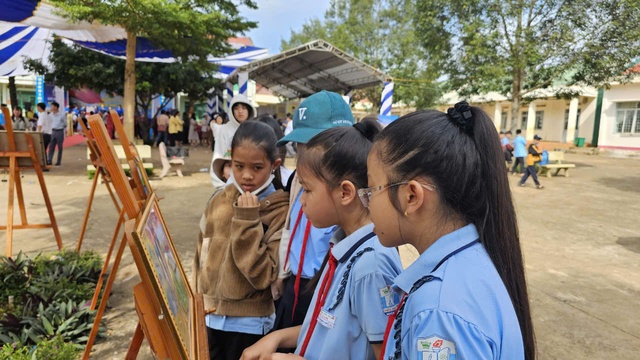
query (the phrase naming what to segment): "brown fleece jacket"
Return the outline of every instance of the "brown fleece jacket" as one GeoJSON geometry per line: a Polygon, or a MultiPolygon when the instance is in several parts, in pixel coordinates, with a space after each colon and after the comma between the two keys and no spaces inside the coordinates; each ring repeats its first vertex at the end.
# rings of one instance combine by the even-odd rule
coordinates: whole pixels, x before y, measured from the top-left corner
{"type": "Polygon", "coordinates": [[[259,207],[241,208],[235,205],[240,194],[234,185],[229,185],[210,200],[200,222],[200,231],[193,272],[196,291],[204,295],[205,312],[219,315],[234,316],[248,316],[255,317],[272,315],[275,310],[269,285],[276,279],[278,272],[278,248],[289,205],[289,194],[279,190],[262,200],[259,207]]]}

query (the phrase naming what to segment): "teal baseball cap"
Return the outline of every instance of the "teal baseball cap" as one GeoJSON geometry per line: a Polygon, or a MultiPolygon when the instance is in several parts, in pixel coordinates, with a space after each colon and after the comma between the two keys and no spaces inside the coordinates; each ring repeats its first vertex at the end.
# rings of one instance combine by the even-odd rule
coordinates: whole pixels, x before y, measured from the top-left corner
{"type": "Polygon", "coordinates": [[[289,142],[294,142],[306,144],[311,138],[325,130],[340,126],[352,126],[354,123],[353,115],[349,106],[343,98],[335,92],[322,91],[312,95],[300,103],[299,107],[294,111],[292,132],[279,140],[276,146],[281,146],[289,142]]]}

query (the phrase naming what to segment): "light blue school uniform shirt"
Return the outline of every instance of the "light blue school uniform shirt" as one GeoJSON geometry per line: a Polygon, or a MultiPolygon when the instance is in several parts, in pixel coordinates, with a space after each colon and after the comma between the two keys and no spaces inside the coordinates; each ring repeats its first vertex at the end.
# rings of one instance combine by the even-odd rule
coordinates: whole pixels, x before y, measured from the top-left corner
{"type": "MultiPolygon", "coordinates": [[[[335,226],[324,228],[317,228],[311,225],[310,232],[305,251],[301,277],[308,279],[312,278],[320,269],[329,247],[330,240],[336,228],[335,226]]],[[[305,231],[308,221],[306,214],[303,214],[297,229],[294,235],[290,240],[291,245],[288,257],[288,262],[292,275],[297,275],[300,259],[300,253],[302,248],[305,231]]],[[[292,205],[290,215],[290,232],[293,233],[297,218],[302,206],[300,200],[302,190],[292,205]]]]}
{"type": "Polygon", "coordinates": [[[514,156],[517,157],[526,157],[527,155],[526,144],[526,140],[524,136],[520,135],[518,135],[514,140],[514,156]]]}
{"type": "MultiPolygon", "coordinates": [[[[475,226],[470,224],[438,239],[411,265],[395,279],[395,289],[407,294],[422,279],[429,279],[408,296],[401,317],[401,346],[402,356],[397,359],[434,359],[443,360],[466,359],[506,359],[513,360],[524,359],[524,349],[518,319],[507,291],[484,246],[478,241],[479,237],[475,226]]],[[[396,343],[394,339],[397,324],[393,325],[383,359],[395,359],[396,343]]]]}
{"type": "MultiPolygon", "coordinates": [[[[210,314],[206,315],[205,320],[206,326],[212,329],[231,332],[236,332],[257,335],[264,335],[273,329],[276,315],[274,311],[273,315],[261,317],[241,317],[229,316],[210,314]]],[[[259,201],[261,201],[268,196],[275,192],[276,190],[273,184],[272,184],[257,196],[259,201]]]]}
{"type": "Polygon", "coordinates": [[[1,111],[0,113],[0,125],[4,126],[5,124],[6,126],[6,123],[4,115],[1,111]]]}
{"type": "MultiPolygon", "coordinates": [[[[402,270],[400,258],[396,248],[387,248],[381,245],[378,239],[373,233],[373,224],[368,224],[346,237],[341,229],[337,230],[332,240],[342,239],[333,246],[332,254],[338,260],[333,279],[317,324],[309,341],[304,358],[308,360],[321,359],[375,359],[370,343],[382,343],[389,314],[394,312],[400,300],[391,287],[393,280],[402,270]]],[[[320,285],[316,288],[300,332],[295,353],[299,354],[309,328],[320,285]]],[[[320,284],[328,269],[326,267],[320,279],[320,284]]]]}
{"type": "Polygon", "coordinates": [[[501,144],[503,147],[507,145],[508,144],[510,144],[510,139],[505,136],[501,141],[501,144]]]}

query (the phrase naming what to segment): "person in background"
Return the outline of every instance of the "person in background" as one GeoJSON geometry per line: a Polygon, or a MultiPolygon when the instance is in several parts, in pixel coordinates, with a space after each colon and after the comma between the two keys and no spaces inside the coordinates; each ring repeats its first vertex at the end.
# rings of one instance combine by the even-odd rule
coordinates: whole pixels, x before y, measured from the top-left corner
{"type": "Polygon", "coordinates": [[[66,116],[63,112],[59,110],[59,103],[55,102],[51,102],[51,112],[49,116],[51,120],[52,132],[52,136],[48,151],[48,164],[52,164],[56,146],[58,150],[56,166],[60,166],[61,164],[63,149],[63,145],[65,137],[66,121],[66,116]]]}
{"type": "Polygon", "coordinates": [[[501,143],[505,159],[505,161],[509,164],[513,163],[512,162],[512,157],[513,147],[511,144],[511,140],[512,132],[508,131],[504,133],[504,137],[502,138],[501,143]]]}
{"type": "Polygon", "coordinates": [[[240,124],[255,117],[257,113],[250,100],[242,94],[235,95],[230,103],[231,112],[228,114],[229,120],[226,124],[220,125],[214,125],[212,129],[215,141],[215,145],[210,167],[210,176],[212,184],[216,190],[225,186],[225,182],[216,175],[214,168],[220,168],[216,161],[230,161],[231,142],[236,130],[240,124]]]}
{"type": "Polygon", "coordinates": [[[156,138],[154,143],[154,147],[157,147],[161,141],[164,142],[165,146],[169,146],[168,133],[169,121],[170,121],[166,111],[162,109],[160,113],[157,117],[156,123],[157,125],[157,133],[156,138]]]}
{"type": "Polygon", "coordinates": [[[192,146],[198,146],[200,142],[199,137],[199,127],[197,122],[195,118],[195,114],[191,114],[189,122],[190,122],[190,125],[188,129],[189,134],[188,136],[189,144],[192,146]]]}
{"type": "Polygon", "coordinates": [[[16,106],[13,110],[12,123],[14,132],[15,131],[27,131],[28,129],[28,124],[26,120],[22,114],[22,109],[18,106],[16,106]]]}
{"type": "MultiPolygon", "coordinates": [[[[274,131],[279,141],[284,135],[281,128],[279,123],[273,118],[268,114],[263,114],[257,118],[257,121],[264,123],[270,126],[274,131]]],[[[284,163],[286,158],[286,149],[283,145],[278,147],[279,153],[279,159],[281,160],[280,171],[282,181],[283,185],[288,183],[289,179],[293,172],[285,167],[284,163]]]]}
{"type": "Polygon", "coordinates": [[[209,114],[205,113],[201,121],[200,136],[201,134],[201,143],[207,148],[210,144],[212,133],[209,129],[209,124],[211,120],[209,114]]]}
{"type": "Polygon", "coordinates": [[[520,165],[519,174],[522,175],[525,173],[525,157],[527,156],[526,143],[527,143],[525,138],[522,134],[522,130],[517,128],[516,133],[516,137],[513,143],[514,149],[514,153],[515,161],[511,170],[511,174],[519,175],[515,172],[520,165]]]}
{"type": "MultiPolygon", "coordinates": [[[[6,120],[3,112],[1,110],[0,113],[0,130],[4,130],[5,128],[6,120]]],[[[0,109],[5,108],[8,106],[5,104],[0,104],[0,109]]]]}
{"type": "Polygon", "coordinates": [[[48,113],[46,111],[46,104],[42,102],[37,104],[38,118],[37,127],[37,131],[43,133],[44,148],[47,149],[51,141],[51,132],[52,134],[51,120],[48,113]]]}
{"type": "MultiPolygon", "coordinates": [[[[293,130],[293,121],[291,118],[291,114],[287,113],[283,131],[285,136],[289,135],[293,130]]],[[[290,157],[294,157],[296,154],[296,144],[292,142],[285,144],[287,151],[287,156],[290,157]]]]}
{"type": "Polygon", "coordinates": [[[536,164],[540,162],[541,158],[542,152],[539,147],[539,143],[542,139],[538,134],[534,135],[534,139],[533,143],[529,145],[527,158],[526,163],[527,167],[525,172],[523,176],[519,182],[519,186],[524,187],[527,180],[530,175],[532,177],[537,189],[542,189],[545,187],[539,183],[537,176],[536,164]]]}
{"type": "Polygon", "coordinates": [[[178,110],[174,110],[172,115],[169,120],[169,140],[172,146],[181,146],[182,142],[181,135],[182,130],[183,132],[183,122],[180,117],[180,113],[178,110]]]}

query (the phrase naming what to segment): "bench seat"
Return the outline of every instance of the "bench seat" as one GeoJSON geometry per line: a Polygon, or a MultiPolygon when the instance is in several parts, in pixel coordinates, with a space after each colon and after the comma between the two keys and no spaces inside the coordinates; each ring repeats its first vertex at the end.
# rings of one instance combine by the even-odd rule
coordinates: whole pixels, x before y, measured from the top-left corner
{"type": "MultiPolygon", "coordinates": [[[[147,145],[136,145],[136,149],[140,157],[143,161],[143,166],[146,171],[148,176],[152,176],[154,167],[153,163],[149,162],[144,162],[145,159],[151,159],[151,146],[147,145]]],[[[126,161],[126,155],[123,149],[122,145],[114,145],[114,148],[118,157],[121,161],[122,169],[129,175],[130,166],[126,161]]],[[[86,166],[87,174],[90,179],[94,176],[96,170],[92,163],[86,166]]],[[[90,150],[91,149],[87,148],[87,159],[91,160],[90,155],[90,150]]]]}
{"type": "Polygon", "coordinates": [[[564,159],[564,152],[560,151],[552,151],[548,153],[549,163],[540,166],[539,176],[545,175],[550,178],[551,176],[551,170],[555,170],[554,176],[558,176],[560,171],[564,170],[564,176],[569,178],[569,172],[568,174],[570,168],[575,168],[575,164],[571,164],[563,163],[564,159]]]}

